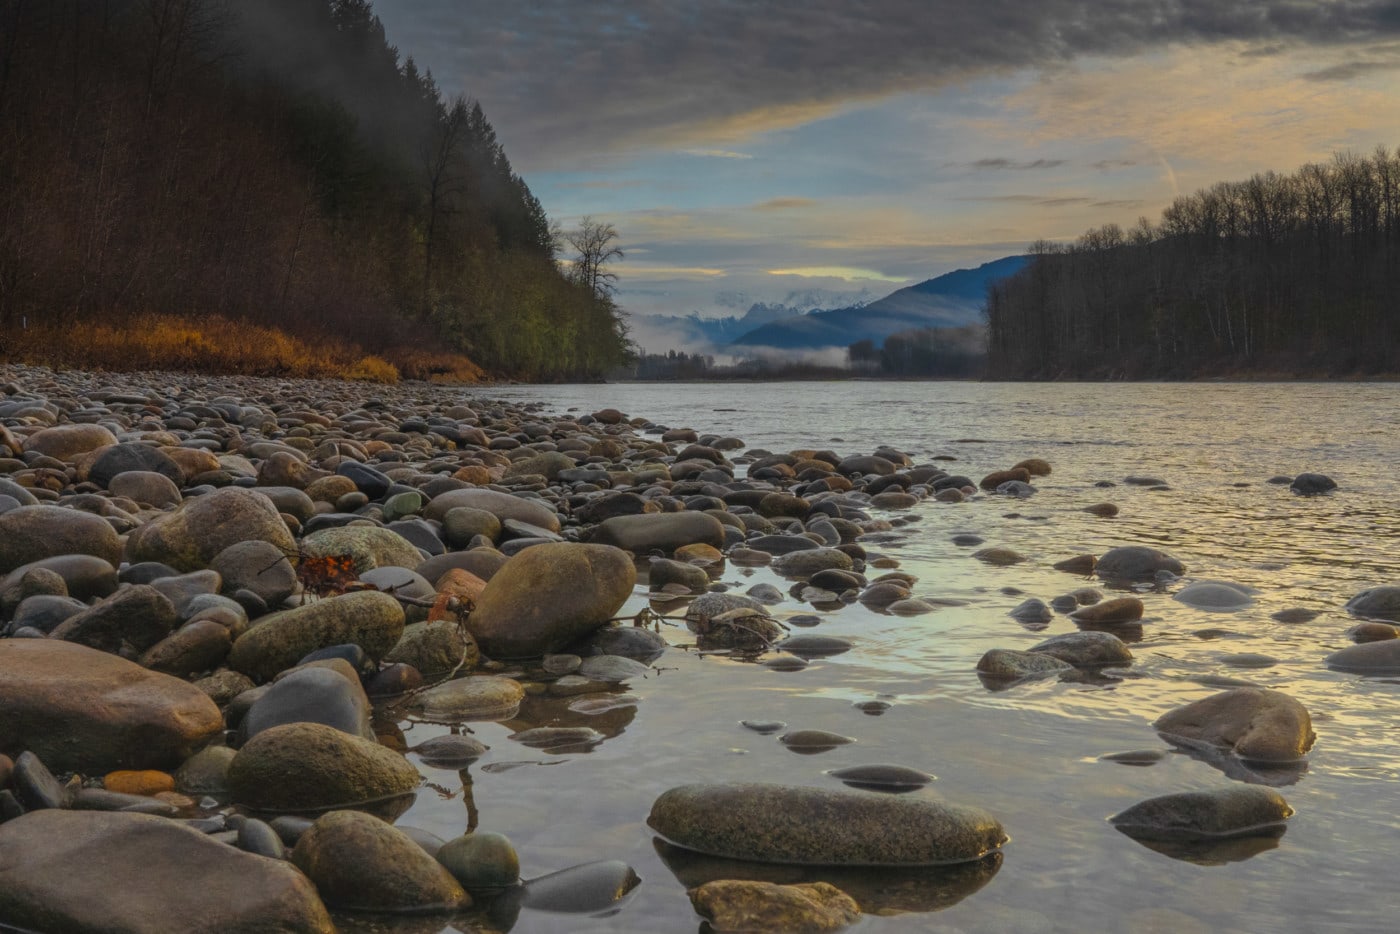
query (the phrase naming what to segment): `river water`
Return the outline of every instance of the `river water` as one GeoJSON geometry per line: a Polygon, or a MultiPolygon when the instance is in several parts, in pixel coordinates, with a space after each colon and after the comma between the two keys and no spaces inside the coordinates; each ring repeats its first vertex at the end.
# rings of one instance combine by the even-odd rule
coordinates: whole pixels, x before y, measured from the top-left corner
{"type": "MultiPolygon", "coordinates": [[[[1028,501],[986,495],[962,505],[926,501],[906,512],[894,535],[869,546],[919,577],[914,595],[941,603],[937,612],[905,619],[854,605],[824,614],[815,632],[849,639],[854,649],[789,673],[688,651],[693,636],[682,626],[663,628],[673,647],[622,696],[627,704],[597,715],[570,710],[570,699],[528,699],[516,721],[471,725],[491,751],[464,773],[419,766],[433,786],[400,821],[451,838],[472,823],[512,838],[527,878],[595,859],[625,859],[643,880],[619,913],[596,918],[526,911],[514,931],[694,932],[700,924],[685,895],[686,885],[734,874],[666,850],[644,824],[653,799],[673,785],[696,781],[772,781],[839,787],[826,771],[853,765],[894,762],[938,776],[926,792],[991,810],[1012,836],[1001,858],[967,871],[823,875],[850,891],[868,912],[852,929],[865,932],[1218,931],[1380,931],[1394,928],[1393,878],[1400,834],[1400,683],[1329,671],[1321,659],[1349,643],[1344,603],[1360,589],[1400,581],[1395,554],[1400,531],[1395,472],[1400,446],[1400,384],[1028,384],[821,382],[801,383],[500,387],[473,395],[541,404],[547,414],[615,407],[665,425],[740,437],[753,449],[828,448],[846,456],[890,444],[922,463],[942,454],[972,479],[1030,456],[1047,459],[1054,469],[1028,501]],[[1222,676],[1283,690],[1309,707],[1318,737],[1305,770],[1279,789],[1297,812],[1282,837],[1180,858],[1150,849],[1115,830],[1105,818],[1149,796],[1219,787],[1238,780],[1163,743],[1149,724],[1163,712],[1218,691],[1222,676]],[[1032,632],[1006,614],[1028,596],[1049,599],[1092,582],[1051,569],[1062,558],[1125,544],[1160,546],[1186,563],[1187,578],[1232,581],[1258,590],[1251,607],[1226,613],[1193,609],[1171,598],[1184,582],[1141,595],[1147,607],[1130,672],[1094,683],[1045,681],[989,690],[972,670],[984,650],[1028,646],[1076,627],[1064,615],[1032,632]],[[738,723],[751,717],[844,734],[857,741],[818,755],[799,755],[738,723]],[[609,737],[589,750],[552,754],[516,745],[508,734],[541,725],[591,726],[609,737]],[[968,532],[1028,556],[1019,566],[990,568],[950,539],[968,532]],[[1266,480],[1307,471],[1326,472],[1341,486],[1333,495],[1304,498],[1266,480]],[[1125,765],[1102,756],[1152,750],[1168,753],[1149,766],[1125,765]],[[1298,607],[1321,611],[1310,623],[1278,623],[1271,614],[1298,607]],[[1224,659],[1239,652],[1270,656],[1270,667],[1239,669],[1224,659]],[[1106,500],[1120,507],[1117,519],[1097,518],[1083,508],[1106,500]],[[1128,476],[1160,477],[1167,490],[1124,484],[1128,476]],[[877,717],[855,705],[878,698],[890,706],[877,717]]],[[[760,582],[791,586],[767,570],[727,566],[718,579],[739,593],[760,582]]],[[[772,610],[777,618],[814,611],[791,596],[772,610]]],[[[410,745],[444,728],[406,723],[410,745]]],[[[647,605],[641,586],[624,614],[647,605]]],[[[795,870],[773,869],[773,879],[798,878],[795,870]]]]}

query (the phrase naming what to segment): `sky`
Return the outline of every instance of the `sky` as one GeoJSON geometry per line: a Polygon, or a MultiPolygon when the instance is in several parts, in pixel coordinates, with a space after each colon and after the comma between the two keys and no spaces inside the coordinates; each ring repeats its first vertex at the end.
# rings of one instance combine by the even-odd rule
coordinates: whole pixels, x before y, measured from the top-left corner
{"type": "Polygon", "coordinates": [[[1173,198],[1215,183],[1330,159],[1337,152],[1400,146],[1400,0],[558,0],[373,0],[391,42],[433,74],[442,91],[479,100],[513,164],[552,218],[568,228],[585,216],[615,225],[626,258],[616,265],[619,305],[633,314],[739,314],[753,301],[781,302],[810,289],[880,295],[943,273],[1020,252],[1037,239],[1068,240],[1102,224],[1156,220],[1173,198]]]}

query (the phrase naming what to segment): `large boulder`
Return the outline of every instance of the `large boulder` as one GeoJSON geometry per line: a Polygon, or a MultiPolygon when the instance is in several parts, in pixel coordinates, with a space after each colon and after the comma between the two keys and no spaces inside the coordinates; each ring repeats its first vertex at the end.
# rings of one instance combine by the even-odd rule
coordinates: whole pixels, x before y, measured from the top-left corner
{"type": "Polygon", "coordinates": [[[233,802],[257,811],[310,813],[340,808],[364,808],[413,794],[421,780],[417,771],[402,755],[379,744],[318,723],[293,723],[269,728],[251,738],[236,754],[226,775],[233,802]]]}
{"type": "Polygon", "coordinates": [[[1008,839],[1000,823],[986,811],[930,798],[789,785],[736,783],[684,785],[667,791],[654,802],[648,821],[652,829],[678,846],[715,856],[763,862],[832,865],[933,865],[977,860],[998,849],[1008,839]]]}
{"type": "Polygon", "coordinates": [[[1316,738],[1307,709],[1295,699],[1281,692],[1267,689],[1247,687],[1225,691],[1173,710],[1157,719],[1153,725],[1165,738],[1230,750],[1242,759],[1266,762],[1291,762],[1301,759],[1311,747],[1316,738]]]}
{"type": "Polygon", "coordinates": [[[0,515],[0,573],[7,573],[23,565],[50,557],[72,555],[89,555],[104,559],[115,566],[121,559],[122,545],[113,526],[101,517],[82,511],[49,505],[34,505],[15,508],[0,515]]]}
{"type": "Polygon", "coordinates": [[[338,909],[383,912],[448,912],[470,906],[471,899],[452,875],[408,835],[372,815],[354,811],[334,811],[319,818],[299,837],[291,857],[293,862],[314,884],[328,906],[338,909]]]}
{"type": "Polygon", "coordinates": [[[144,814],[40,809],[0,825],[0,923],[24,929],[82,934],[216,934],[238,934],[334,932],[334,928],[313,883],[288,863],[246,853],[176,821],[144,814]]]}
{"type": "Polygon", "coordinates": [[[263,494],[239,487],[225,487],[214,492],[188,499],[175,511],[155,518],[131,532],[127,542],[127,556],[133,562],[158,561],[184,572],[209,567],[215,557],[231,545],[252,540],[268,542],[287,554],[296,554],[296,543],[274,504],[263,494]]]}
{"type": "Polygon", "coordinates": [[[392,649],[403,634],[405,619],[403,607],[393,596],[376,591],[359,591],[320,600],[261,618],[234,643],[228,659],[228,666],[256,680],[267,680],[295,664],[310,652],[335,645],[356,644],[371,658],[379,659],[392,649]]]}
{"type": "Polygon", "coordinates": [[[495,659],[534,657],[559,650],[608,622],[632,593],[637,572],[631,558],[619,548],[595,544],[554,543],[535,546],[517,554],[490,579],[467,623],[483,654],[495,659]]]}
{"type": "Polygon", "coordinates": [[[472,488],[445,492],[433,498],[423,510],[423,517],[432,520],[441,521],[448,510],[458,507],[469,507],[490,513],[502,522],[508,519],[513,519],[557,533],[561,528],[559,517],[549,506],[542,502],[492,490],[472,488]]]}
{"type": "Polygon", "coordinates": [[[722,549],[725,543],[724,526],[717,518],[702,512],[659,513],[618,516],[605,520],[593,530],[591,541],[597,544],[610,545],[640,555],[655,551],[669,554],[686,545],[701,543],[722,549]]]}
{"type": "Polygon", "coordinates": [[[172,769],[223,731],[224,720],[213,700],[192,685],[171,676],[150,671],[117,656],[59,640],[0,639],[0,751],[13,755],[29,749],[54,770],[99,774],[118,769],[172,769]]]}

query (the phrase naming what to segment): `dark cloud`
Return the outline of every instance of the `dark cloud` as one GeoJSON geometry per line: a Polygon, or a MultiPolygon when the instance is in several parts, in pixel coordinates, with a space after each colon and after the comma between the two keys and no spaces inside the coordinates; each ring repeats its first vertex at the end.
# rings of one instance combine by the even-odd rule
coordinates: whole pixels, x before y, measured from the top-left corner
{"type": "Polygon", "coordinates": [[[1021,203],[1039,207],[1060,207],[1091,203],[1091,198],[1080,196],[1044,196],[1025,194],[1007,194],[1001,195],[960,197],[953,200],[968,202],[999,203],[1021,203]]]}
{"type": "Polygon", "coordinates": [[[1122,159],[1107,159],[1097,161],[1091,164],[1091,167],[1101,171],[1106,171],[1116,169],[1133,167],[1139,164],[1136,160],[1122,159]]]}
{"type": "Polygon", "coordinates": [[[1317,70],[1304,73],[1300,76],[1308,80],[1323,82],[1342,82],[1380,72],[1392,71],[1400,69],[1400,61],[1361,60],[1348,62],[1317,70]]]}
{"type": "Polygon", "coordinates": [[[1118,0],[872,0],[857,5],[846,0],[527,0],[375,0],[392,42],[432,69],[441,87],[479,98],[517,164],[533,168],[577,166],[583,153],[631,151],[657,145],[694,146],[727,127],[732,135],[813,115],[848,101],[928,88],[981,72],[1060,64],[1086,54],[1122,55],[1164,45],[1234,40],[1264,43],[1315,44],[1374,41],[1400,34],[1400,4],[1392,0],[1118,0]]]}
{"type": "Polygon", "coordinates": [[[1028,161],[1019,161],[1003,158],[982,158],[968,164],[973,168],[979,170],[1013,170],[1017,171],[1049,169],[1064,165],[1066,160],[1056,159],[1039,159],[1028,161]]]}
{"type": "Polygon", "coordinates": [[[1092,202],[1090,206],[1097,208],[1134,208],[1142,206],[1144,202],[1139,199],[1107,199],[1092,202]]]}

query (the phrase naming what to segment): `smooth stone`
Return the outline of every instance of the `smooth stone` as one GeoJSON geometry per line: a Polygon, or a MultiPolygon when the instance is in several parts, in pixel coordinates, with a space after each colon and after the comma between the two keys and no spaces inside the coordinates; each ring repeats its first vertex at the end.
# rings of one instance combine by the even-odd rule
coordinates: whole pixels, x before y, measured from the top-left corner
{"type": "Polygon", "coordinates": [[[987,564],[998,567],[1015,565],[1027,561],[1026,557],[1009,548],[1001,547],[990,547],[973,553],[973,557],[987,564]]]}
{"type": "Polygon", "coordinates": [[[533,910],[558,913],[595,915],[614,912],[641,882],[634,870],[624,862],[616,860],[605,860],[578,865],[528,881],[522,887],[523,905],[533,910]]]}
{"type": "Polygon", "coordinates": [[[515,715],[524,697],[524,690],[518,682],[504,677],[475,675],[446,682],[414,696],[410,706],[421,711],[427,719],[449,722],[461,722],[473,720],[505,720],[515,715]]]}
{"type": "Polygon", "coordinates": [[[1052,656],[1076,667],[1090,667],[1131,664],[1134,656],[1122,640],[1110,633],[1094,631],[1085,631],[1054,636],[1030,648],[1028,652],[1052,656]]]}
{"type": "Polygon", "coordinates": [[[120,657],[61,640],[5,640],[0,640],[0,749],[14,752],[32,750],[52,769],[100,774],[120,768],[174,768],[224,729],[223,717],[209,697],[187,682],[143,668],[120,657]]]}
{"type": "Polygon", "coordinates": [[[1008,612],[1010,617],[1024,623],[1047,623],[1054,617],[1051,609],[1044,601],[1037,598],[1029,598],[1008,612]]]}
{"type": "Polygon", "coordinates": [[[43,559],[15,568],[0,581],[0,609],[8,613],[35,590],[26,581],[29,572],[43,569],[54,571],[62,578],[68,596],[82,600],[100,599],[109,596],[116,591],[119,582],[117,572],[113,564],[101,558],[88,555],[67,554],[43,559]]]}
{"type": "Polygon", "coordinates": [[[1101,518],[1115,518],[1119,513],[1119,507],[1111,503],[1104,502],[1085,507],[1084,511],[1101,518]]]}
{"type": "Polygon", "coordinates": [[[595,745],[607,738],[600,732],[588,727],[537,727],[511,734],[508,738],[532,748],[555,750],[561,747],[578,747],[595,745]]]}
{"type": "Polygon", "coordinates": [[[1001,847],[1007,838],[1000,823],[984,810],[919,796],[896,796],[856,791],[770,784],[694,784],[674,788],[661,795],[653,804],[647,824],[664,838],[681,847],[714,856],[763,862],[817,865],[934,865],[978,860],[1001,847]]]}
{"type": "Polygon", "coordinates": [[[495,516],[502,523],[508,519],[513,519],[557,533],[561,530],[560,519],[556,512],[543,502],[487,489],[472,488],[444,492],[433,498],[424,509],[422,515],[429,520],[442,521],[448,510],[459,507],[466,507],[487,512],[495,516]]]}
{"type": "Polygon", "coordinates": [[[108,490],[114,496],[130,499],[139,504],[162,508],[178,506],[182,500],[180,489],[174,481],[165,475],[152,471],[130,471],[116,475],[108,485],[108,490]]]}
{"type": "Polygon", "coordinates": [[[328,907],[347,910],[408,913],[449,912],[471,906],[471,899],[450,873],[411,838],[382,820],[357,811],[336,811],[320,817],[298,840],[290,859],[314,884],[328,907]]]}
{"type": "Polygon", "coordinates": [[[1400,630],[1394,624],[1379,622],[1363,622],[1347,629],[1346,633],[1354,642],[1359,644],[1396,639],[1400,634],[1400,630]]]}
{"type": "Polygon", "coordinates": [[[923,787],[935,780],[935,776],[921,771],[903,766],[887,764],[856,766],[833,770],[826,773],[852,787],[880,791],[903,792],[923,787]]]}
{"type": "Polygon", "coordinates": [[[228,791],[228,770],[237,751],[227,746],[209,746],[187,759],[174,774],[176,790],[189,795],[225,795],[228,791]]]}
{"type": "Polygon", "coordinates": [[[293,671],[277,681],[252,705],[239,723],[238,732],[240,744],[268,729],[290,723],[319,723],[372,742],[376,737],[370,726],[370,702],[357,677],[351,679],[331,669],[319,667],[305,667],[293,671]]]}
{"type": "Polygon", "coordinates": [[[16,507],[0,515],[0,573],[8,573],[20,567],[43,559],[76,554],[94,556],[114,565],[121,561],[122,545],[113,526],[103,518],[83,511],[50,505],[16,507]]]}
{"type": "Polygon", "coordinates": [[[1147,839],[1177,839],[1199,837],[1225,837],[1251,835],[1275,829],[1295,813],[1283,797],[1272,789],[1253,785],[1242,785],[1206,791],[1169,794],[1144,800],[1108,819],[1114,826],[1133,837],[1147,839]]]}
{"type": "Polygon", "coordinates": [[[931,603],[920,599],[912,598],[896,601],[885,608],[888,613],[895,616],[908,617],[926,614],[938,608],[931,603]]]}
{"type": "Polygon", "coordinates": [[[685,546],[700,543],[722,549],[725,544],[724,526],[715,517],[703,512],[675,512],[617,516],[607,519],[594,528],[590,541],[596,544],[610,545],[638,555],[659,551],[668,555],[685,546]]]}
{"type": "Polygon", "coordinates": [[[118,444],[118,439],[108,428],[97,424],[63,424],[43,429],[28,436],[24,441],[24,453],[37,453],[62,461],[72,462],[77,456],[118,444]]]}
{"type": "Polygon", "coordinates": [[[1057,657],[1047,654],[1004,649],[991,649],[980,658],[975,669],[984,677],[996,679],[1019,680],[1074,670],[1074,665],[1057,657]]]}
{"type": "Polygon", "coordinates": [[[502,530],[502,521],[492,513],[485,510],[463,506],[459,506],[447,510],[442,516],[441,521],[446,542],[453,548],[465,548],[478,534],[495,542],[500,538],[502,530]]]}
{"type": "Polygon", "coordinates": [[[826,751],[842,745],[846,745],[856,741],[852,738],[831,732],[820,730],[800,730],[784,734],[779,737],[779,742],[787,748],[796,751],[826,751]]]}
{"type": "Polygon", "coordinates": [[[183,678],[211,670],[224,660],[233,644],[228,627],[214,620],[200,619],[188,623],[147,650],[138,661],[141,665],[150,669],[183,678]]]}
{"type": "Polygon", "coordinates": [[[66,620],[86,610],[88,604],[71,597],[53,594],[37,594],[27,597],[16,607],[10,629],[16,630],[26,627],[36,629],[47,635],[66,620]]]}
{"type": "Polygon", "coordinates": [[[67,619],[50,633],[52,638],[76,643],[115,654],[125,645],[135,652],[143,652],[169,635],[178,621],[176,607],[152,585],[132,585],[123,588],[90,608],[67,619]]]}
{"type": "Polygon", "coordinates": [[[335,930],[313,883],[286,862],[262,858],[223,844],[180,822],[144,814],[49,810],[30,813],[0,825],[0,920],[20,928],[90,934],[121,932],[153,934],[187,934],[191,932],[313,932],[329,934],[335,930]]]}
{"type": "Polygon", "coordinates": [[[516,884],[519,880],[519,859],[514,847],[506,836],[495,832],[477,831],[449,840],[437,851],[436,858],[466,890],[473,893],[498,889],[516,884]]]}
{"type": "Polygon", "coordinates": [[[239,487],[229,486],[204,495],[186,499],[176,511],[155,517],[129,534],[125,554],[131,562],[158,561],[182,571],[191,571],[209,567],[215,558],[228,547],[243,542],[256,540],[267,542],[286,554],[296,554],[297,547],[285,522],[271,500],[261,493],[239,487]]]}
{"type": "Polygon", "coordinates": [[[822,547],[818,542],[804,536],[781,534],[773,534],[760,536],[747,540],[745,544],[747,548],[771,556],[781,556],[800,551],[816,550],[822,547]]]}
{"type": "Polygon", "coordinates": [[[1302,473],[1293,478],[1290,484],[1290,490],[1296,494],[1305,495],[1316,495],[1334,491],[1337,487],[1336,482],[1331,478],[1323,474],[1313,473],[1302,473]]]}
{"type": "Polygon", "coordinates": [[[1236,653],[1220,656],[1219,660],[1222,664],[1232,667],[1258,669],[1272,667],[1278,663],[1278,658],[1258,653],[1236,653]]]}
{"type": "Polygon", "coordinates": [[[695,565],[670,559],[652,558],[647,572],[648,586],[650,590],[659,590],[671,583],[679,585],[689,592],[702,593],[709,587],[710,579],[703,569],[695,565]]]}
{"type": "Polygon", "coordinates": [[[650,666],[634,659],[621,656],[603,655],[595,655],[582,660],[576,674],[594,681],[612,683],[622,683],[647,676],[652,670],[650,666]]]}
{"type": "Polygon", "coordinates": [[[229,703],[240,694],[255,687],[253,682],[243,674],[225,669],[221,669],[194,682],[194,686],[221,707],[229,703]]]}
{"type": "Polygon", "coordinates": [[[271,859],[286,859],[286,847],[278,835],[269,824],[254,818],[246,818],[239,826],[237,832],[237,847],[243,851],[271,859]]]}
{"type": "Polygon", "coordinates": [[[1149,580],[1155,577],[1160,570],[1179,577],[1186,572],[1181,562],[1165,552],[1144,546],[1124,546],[1111,549],[1100,557],[1096,566],[1096,574],[1103,579],[1149,580]]]}
{"type": "Polygon", "coordinates": [[[1241,587],[1229,583],[1210,581],[1202,581],[1188,585],[1173,595],[1173,599],[1198,609],[1213,610],[1235,610],[1249,606],[1254,602],[1253,597],[1241,587]]]}
{"type": "Polygon", "coordinates": [[[1365,590],[1357,594],[1346,603],[1345,609],[1354,616],[1378,620],[1400,623],[1400,586],[1386,585],[1365,590]]]}
{"type": "Polygon", "coordinates": [[[410,665],[424,675],[433,676],[451,671],[460,664],[463,671],[470,671],[477,666],[481,654],[475,642],[456,622],[443,619],[430,622],[415,623],[405,627],[399,642],[383,657],[386,662],[410,665]]]}
{"type": "Polygon", "coordinates": [[[596,654],[622,656],[646,663],[650,663],[663,654],[669,645],[661,635],[644,627],[632,625],[607,625],[596,630],[582,642],[571,648],[579,655],[596,654]]]}
{"type": "Polygon", "coordinates": [[[1295,607],[1282,610],[1272,614],[1270,618],[1282,623],[1293,624],[1309,622],[1319,616],[1320,612],[1312,609],[1295,607]]]}
{"type": "Polygon", "coordinates": [[[72,792],[62,784],[33,752],[24,751],[14,760],[10,776],[10,788],[26,811],[68,807],[72,800],[72,792]]]}
{"type": "Polygon", "coordinates": [[[468,627],[484,654],[493,659],[536,657],[560,650],[609,622],[629,597],[636,582],[636,569],[630,556],[621,549],[599,544],[552,543],[535,546],[515,556],[490,579],[468,621],[468,627]]]}
{"type": "Polygon", "coordinates": [[[85,478],[103,487],[109,487],[111,481],[119,474],[137,470],[147,470],[159,473],[178,483],[183,483],[185,479],[184,472],[172,458],[152,445],[136,442],[123,442],[101,449],[88,465],[85,478]]]}
{"type": "Polygon", "coordinates": [[[1122,753],[1107,754],[1099,757],[1100,761],[1104,761],[1133,766],[1151,766],[1167,758],[1167,753],[1161,750],[1141,750],[1122,753]]]}
{"type": "Polygon", "coordinates": [[[1393,638],[1365,642],[1338,650],[1325,656],[1324,661],[1327,666],[1340,670],[1368,674],[1400,672],[1400,641],[1393,638]]]}
{"type": "Polygon", "coordinates": [[[295,568],[287,554],[270,542],[254,540],[236,543],[222,550],[213,558],[210,567],[220,575],[225,593],[247,590],[256,594],[267,606],[276,606],[292,595],[299,586],[295,568]]]}
{"type": "Polygon", "coordinates": [[[1086,576],[1093,573],[1097,565],[1097,559],[1094,555],[1084,554],[1065,559],[1055,563],[1052,567],[1055,570],[1078,575],[1086,576]]]}
{"type": "Polygon", "coordinates": [[[1316,739],[1308,712],[1301,703],[1284,693],[1268,689],[1244,687],[1219,693],[1168,712],[1154,722],[1153,727],[1167,739],[1231,750],[1242,759],[1266,762],[1292,762],[1303,758],[1316,739]]]}
{"type": "Polygon", "coordinates": [[[490,748],[473,737],[454,734],[447,734],[431,738],[411,749],[425,764],[435,768],[454,769],[464,768],[481,757],[490,748]]]}
{"type": "Polygon", "coordinates": [[[810,634],[798,634],[784,639],[776,644],[775,648],[805,659],[833,656],[849,651],[853,644],[844,639],[810,634]]]}
{"type": "Polygon", "coordinates": [[[1081,623],[1104,625],[1125,623],[1140,620],[1144,612],[1144,603],[1137,597],[1119,597],[1077,609],[1069,614],[1070,618],[1081,623]]]}
{"type": "Polygon", "coordinates": [[[281,671],[294,665],[307,654],[321,648],[349,643],[359,645],[370,658],[380,659],[396,645],[404,631],[404,611],[398,600],[387,594],[374,591],[363,591],[339,595],[263,617],[236,640],[228,658],[228,666],[257,680],[268,680],[281,671]]]}
{"type": "Polygon", "coordinates": [[[850,570],[855,566],[851,556],[842,551],[832,548],[817,548],[817,549],[797,551],[775,557],[771,564],[773,569],[783,576],[805,578],[826,570],[850,570]]]}
{"type": "Polygon", "coordinates": [[[786,884],[747,880],[716,880],[688,891],[687,895],[696,913],[706,919],[706,928],[715,932],[799,932],[803,934],[826,934],[840,930],[860,919],[860,908],[850,896],[835,886],[825,882],[786,884]]]}
{"type": "Polygon", "coordinates": [[[414,793],[421,779],[417,771],[402,755],[381,745],[318,723],[294,723],[272,727],[259,733],[239,749],[228,770],[229,791],[235,803],[257,811],[307,813],[336,808],[355,808],[414,793]]]}
{"type": "Polygon", "coordinates": [[[351,525],[343,527],[324,529],[308,535],[301,541],[301,554],[311,557],[348,556],[354,558],[356,574],[361,574],[374,568],[397,567],[412,569],[421,563],[422,557],[417,548],[400,534],[389,529],[371,525],[351,525]]]}
{"type": "Polygon", "coordinates": [[[783,721],[769,720],[745,720],[740,723],[747,729],[749,729],[762,735],[766,735],[778,732],[786,728],[787,724],[783,721]]]}

